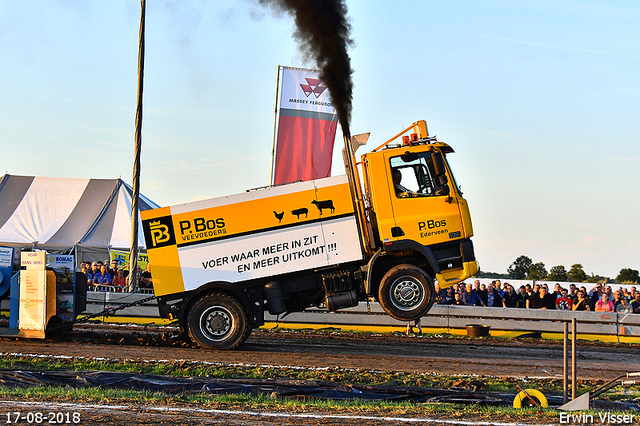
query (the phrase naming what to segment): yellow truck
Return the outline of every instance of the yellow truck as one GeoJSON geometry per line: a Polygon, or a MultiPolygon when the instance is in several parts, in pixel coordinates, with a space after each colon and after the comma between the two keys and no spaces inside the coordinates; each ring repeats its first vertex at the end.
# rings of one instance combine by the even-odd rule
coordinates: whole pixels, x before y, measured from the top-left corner
{"type": "Polygon", "coordinates": [[[469,210],[446,160],[446,154],[454,152],[450,146],[428,135],[425,121],[419,121],[357,160],[354,153],[363,135],[345,139],[344,155],[346,175],[250,190],[244,193],[155,209],[141,212],[154,288],[161,317],[179,320],[181,330],[200,346],[215,349],[235,349],[246,340],[252,329],[263,325],[265,309],[273,316],[298,311],[314,306],[323,306],[330,311],[356,306],[361,301],[377,300],[388,315],[402,321],[417,320],[426,314],[434,303],[434,278],[443,289],[475,274],[478,268],[471,239],[473,233],[469,210]]]}

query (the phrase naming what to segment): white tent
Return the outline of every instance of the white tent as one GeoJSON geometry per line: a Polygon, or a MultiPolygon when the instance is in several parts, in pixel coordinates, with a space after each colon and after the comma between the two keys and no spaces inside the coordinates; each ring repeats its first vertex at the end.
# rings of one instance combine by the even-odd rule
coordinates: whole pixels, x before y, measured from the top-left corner
{"type": "MultiPolygon", "coordinates": [[[[47,250],[48,252],[76,254],[78,260],[98,260],[107,258],[109,249],[129,250],[131,242],[131,214],[132,188],[120,179],[89,179],[18,176],[5,174],[0,179],[0,246],[47,250]]],[[[160,207],[140,194],[139,203],[139,211],[160,207]]],[[[141,249],[145,248],[142,228],[139,223],[138,244],[141,249]]]]}

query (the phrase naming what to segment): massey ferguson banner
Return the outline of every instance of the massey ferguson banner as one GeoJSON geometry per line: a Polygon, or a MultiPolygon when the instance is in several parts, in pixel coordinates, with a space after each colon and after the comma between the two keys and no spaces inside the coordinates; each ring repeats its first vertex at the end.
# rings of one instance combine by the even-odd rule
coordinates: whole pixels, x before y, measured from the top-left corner
{"type": "Polygon", "coordinates": [[[307,181],[330,176],[333,148],[338,119],[328,89],[318,77],[319,71],[299,68],[281,67],[281,82],[278,95],[279,104],[277,133],[275,139],[275,160],[273,166],[273,185],[302,180],[307,181]]]}

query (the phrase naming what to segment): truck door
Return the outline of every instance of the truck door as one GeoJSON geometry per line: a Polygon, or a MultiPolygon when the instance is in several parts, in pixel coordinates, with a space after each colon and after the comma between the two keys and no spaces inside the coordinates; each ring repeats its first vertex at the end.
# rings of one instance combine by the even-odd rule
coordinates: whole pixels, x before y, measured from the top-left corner
{"type": "Polygon", "coordinates": [[[405,154],[388,152],[386,160],[388,174],[388,188],[395,226],[391,230],[391,240],[409,239],[419,242],[423,245],[429,246],[461,238],[463,234],[463,226],[459,210],[457,194],[450,172],[446,168],[443,154],[438,151],[414,152],[405,151],[405,154]]]}

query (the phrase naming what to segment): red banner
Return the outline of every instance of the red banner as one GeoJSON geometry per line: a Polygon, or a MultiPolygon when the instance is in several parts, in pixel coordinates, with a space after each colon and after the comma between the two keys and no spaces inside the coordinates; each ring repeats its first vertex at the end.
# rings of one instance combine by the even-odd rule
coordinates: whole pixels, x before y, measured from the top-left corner
{"type": "Polygon", "coordinates": [[[276,150],[276,162],[274,180],[274,185],[301,180],[306,181],[330,176],[334,141],[338,121],[332,121],[302,117],[294,117],[281,115],[279,119],[278,143],[276,150]]]}
{"type": "Polygon", "coordinates": [[[275,145],[275,160],[273,166],[273,185],[303,180],[306,181],[330,176],[334,142],[337,126],[337,117],[328,91],[318,76],[318,71],[283,67],[282,84],[279,94],[280,103],[277,135],[275,145]]]}

